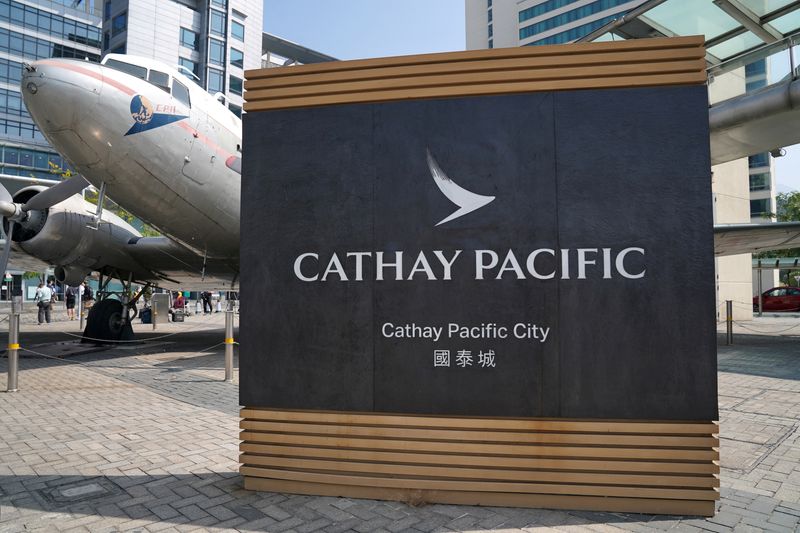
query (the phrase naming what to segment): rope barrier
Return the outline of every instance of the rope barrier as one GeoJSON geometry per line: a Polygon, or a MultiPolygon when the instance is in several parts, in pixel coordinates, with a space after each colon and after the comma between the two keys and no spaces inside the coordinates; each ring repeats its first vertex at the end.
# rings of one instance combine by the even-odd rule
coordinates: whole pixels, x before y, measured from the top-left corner
{"type": "Polygon", "coordinates": [[[78,334],[65,331],[58,331],[55,333],[60,333],[69,336],[91,341],[98,342],[105,344],[140,343],[150,342],[189,332],[198,330],[202,326],[212,324],[214,316],[212,319],[200,322],[194,327],[187,328],[176,332],[150,337],[140,339],[128,340],[116,340],[116,341],[83,336],[82,334],[78,334]]]}
{"type": "Polygon", "coordinates": [[[760,330],[752,328],[734,320],[734,324],[735,324],[742,328],[752,332],[770,334],[777,334],[792,330],[800,327],[800,323],[784,329],[775,331],[776,330],[760,330]]]}

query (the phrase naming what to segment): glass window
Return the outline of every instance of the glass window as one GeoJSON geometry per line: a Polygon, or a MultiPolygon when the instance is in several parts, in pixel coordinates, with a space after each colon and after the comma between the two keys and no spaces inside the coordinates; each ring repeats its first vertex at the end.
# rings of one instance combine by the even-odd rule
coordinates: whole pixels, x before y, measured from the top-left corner
{"type": "Polygon", "coordinates": [[[148,78],[149,82],[166,91],[169,92],[169,85],[170,77],[168,74],[154,70],[150,70],[148,78]]]}
{"type": "Polygon", "coordinates": [[[209,62],[215,65],[224,66],[225,62],[225,47],[223,42],[213,39],[210,40],[209,57],[209,62]]]}
{"type": "Polygon", "coordinates": [[[193,50],[199,50],[199,36],[197,33],[190,30],[182,27],[181,30],[181,45],[192,49],[193,50]]]}
{"type": "Polygon", "coordinates": [[[173,84],[172,93],[175,98],[184,104],[188,107],[191,107],[190,100],[190,95],[189,91],[187,87],[177,80],[173,80],[173,84]]]}
{"type": "Polygon", "coordinates": [[[760,199],[756,200],[750,200],[750,216],[753,217],[768,216],[770,213],[770,203],[769,199],[760,199]]]}
{"type": "Polygon", "coordinates": [[[46,153],[36,151],[34,157],[34,167],[41,169],[49,169],[48,162],[48,154],[46,153]]]}
{"type": "Polygon", "coordinates": [[[211,16],[210,29],[211,33],[221,36],[226,36],[226,18],[225,14],[215,10],[211,10],[211,16]]]}
{"type": "Polygon", "coordinates": [[[230,48],[230,61],[231,65],[241,68],[243,68],[243,52],[240,51],[234,48],[230,48]]]}
{"type": "Polygon", "coordinates": [[[110,36],[109,32],[105,32],[104,36],[103,45],[103,50],[107,50],[109,46],[110,40],[110,36]]]}
{"type": "Polygon", "coordinates": [[[244,25],[236,21],[232,21],[231,26],[231,33],[233,37],[243,42],[245,37],[245,29],[244,25]]]}
{"type": "Polygon", "coordinates": [[[242,95],[243,91],[242,79],[231,75],[229,78],[229,88],[231,92],[238,95],[242,95]]]}
{"type": "Polygon", "coordinates": [[[765,152],[763,153],[756,154],[748,158],[749,168],[756,168],[760,167],[769,166],[769,154],[765,152]]]}
{"type": "Polygon", "coordinates": [[[127,26],[127,12],[124,12],[119,15],[115,16],[112,21],[112,36],[115,36],[120,33],[126,30],[127,26]]]}
{"type": "Polygon", "coordinates": [[[39,11],[37,18],[37,26],[40,31],[48,33],[50,32],[50,14],[43,11],[39,11]]]}
{"type": "MultiPolygon", "coordinates": [[[[181,57],[179,60],[179,64],[187,70],[199,78],[199,65],[195,62],[185,58],[181,57]]],[[[190,78],[191,76],[186,75],[190,78]]]]}
{"type": "Polygon", "coordinates": [[[219,92],[224,92],[224,73],[220,71],[213,69],[208,69],[208,81],[207,88],[208,92],[213,94],[219,92]]]}
{"type": "Polygon", "coordinates": [[[211,4],[218,7],[223,8],[227,8],[227,0],[211,0],[211,4]]]}
{"type": "Polygon", "coordinates": [[[108,20],[110,18],[111,10],[111,0],[106,0],[104,4],[104,20],[108,20]]]}
{"type": "Polygon", "coordinates": [[[136,77],[143,79],[147,79],[147,70],[146,68],[134,65],[113,59],[107,59],[104,65],[116,70],[121,71],[136,77]]]}
{"type": "Polygon", "coordinates": [[[229,108],[236,116],[241,118],[242,112],[242,107],[233,104],[229,104],[229,108]]]}
{"type": "Polygon", "coordinates": [[[14,3],[11,7],[11,20],[16,23],[20,24],[24,24],[24,7],[20,4],[14,3]]]}
{"type": "MultiPolygon", "coordinates": [[[[22,149],[24,150],[20,150],[20,158],[19,165],[24,166],[32,167],[34,158],[34,152],[30,150],[26,150],[22,149]]],[[[13,121],[8,121],[11,122],[13,121]]]]}
{"type": "Polygon", "coordinates": [[[60,169],[61,169],[62,165],[62,160],[60,155],[51,153],[49,156],[49,162],[51,165],[51,170],[60,169]]]}
{"type": "Polygon", "coordinates": [[[769,172],[763,173],[753,174],[749,176],[749,183],[750,191],[770,190],[771,186],[771,176],[769,172]]]}
{"type": "Polygon", "coordinates": [[[15,164],[13,165],[19,164],[19,151],[17,148],[5,147],[4,152],[3,162],[10,164],[15,164]]]}
{"type": "Polygon", "coordinates": [[[488,11],[488,21],[490,24],[493,20],[492,10],[490,8],[488,11]]]}

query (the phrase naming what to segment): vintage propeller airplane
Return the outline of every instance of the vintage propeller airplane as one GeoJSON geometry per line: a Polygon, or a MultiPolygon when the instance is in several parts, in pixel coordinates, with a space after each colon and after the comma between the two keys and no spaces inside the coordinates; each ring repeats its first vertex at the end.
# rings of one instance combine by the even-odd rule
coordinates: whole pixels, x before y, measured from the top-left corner
{"type": "MultiPolygon", "coordinates": [[[[242,134],[241,121],[221,101],[223,95],[211,95],[178,70],[151,59],[109,53],[101,64],[69,59],[48,59],[26,64],[20,86],[28,110],[47,140],[82,174],[50,188],[28,187],[11,198],[7,191],[0,191],[0,213],[9,238],[23,251],[56,267],[57,279],[74,286],[93,270],[119,279],[125,286],[135,281],[169,288],[234,289],[238,283],[242,134]],[[161,232],[164,237],[143,237],[122,219],[101,209],[106,194],[120,205],[161,232]],[[83,177],[101,192],[97,207],[75,194],[87,185],[83,177]]],[[[800,223],[715,226],[715,251],[718,256],[800,246],[800,223]]],[[[86,329],[93,337],[114,340],[123,336],[136,302],[105,299],[94,306],[86,329]]],[[[0,271],[4,271],[11,250],[8,244],[1,255],[0,271]]]]}

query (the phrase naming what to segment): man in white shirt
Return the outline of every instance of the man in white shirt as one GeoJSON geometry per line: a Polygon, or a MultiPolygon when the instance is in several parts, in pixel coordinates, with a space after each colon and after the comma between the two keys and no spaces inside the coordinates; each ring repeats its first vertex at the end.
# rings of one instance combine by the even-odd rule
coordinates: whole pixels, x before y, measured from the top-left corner
{"type": "Polygon", "coordinates": [[[52,290],[47,286],[42,283],[40,283],[36,291],[35,300],[38,306],[38,322],[40,325],[46,320],[47,324],[51,322],[51,303],[53,295],[52,290]]]}

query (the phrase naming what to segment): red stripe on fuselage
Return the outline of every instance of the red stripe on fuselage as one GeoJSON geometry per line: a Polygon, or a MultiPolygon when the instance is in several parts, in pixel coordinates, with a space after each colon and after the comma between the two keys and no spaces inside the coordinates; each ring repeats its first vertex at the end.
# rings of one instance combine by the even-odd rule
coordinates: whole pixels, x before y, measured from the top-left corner
{"type": "Polygon", "coordinates": [[[218,145],[212,140],[195,129],[189,124],[182,121],[177,124],[177,125],[193,135],[200,141],[221,156],[227,160],[227,158],[233,155],[218,145]]]}
{"type": "Polygon", "coordinates": [[[68,70],[69,70],[98,80],[113,87],[130,96],[136,95],[135,91],[123,84],[111,78],[103,76],[102,74],[86,68],[66,62],[52,61],[45,60],[38,63],[68,70]]]}
{"type": "MultiPolygon", "coordinates": [[[[130,96],[137,94],[134,90],[119,82],[111,78],[86,68],[66,62],[47,60],[41,60],[40,64],[62,68],[91,77],[113,87],[130,96]]],[[[232,154],[223,149],[212,140],[206,136],[198,132],[189,124],[184,121],[181,121],[176,124],[190,133],[203,143],[224,158],[232,157],[232,154]]]]}

